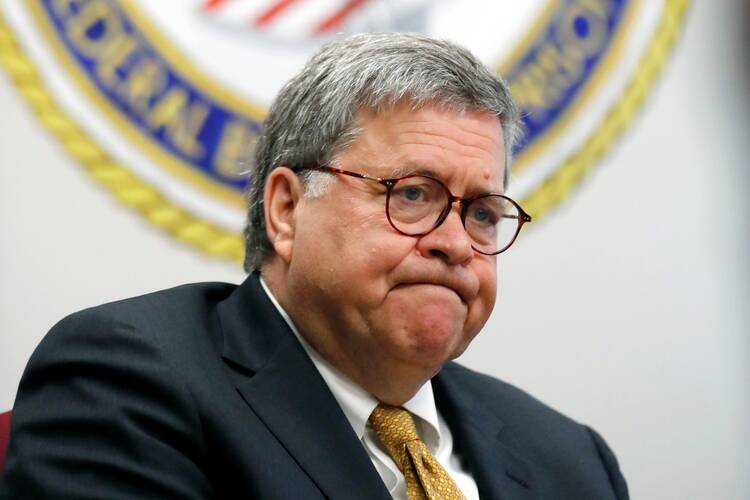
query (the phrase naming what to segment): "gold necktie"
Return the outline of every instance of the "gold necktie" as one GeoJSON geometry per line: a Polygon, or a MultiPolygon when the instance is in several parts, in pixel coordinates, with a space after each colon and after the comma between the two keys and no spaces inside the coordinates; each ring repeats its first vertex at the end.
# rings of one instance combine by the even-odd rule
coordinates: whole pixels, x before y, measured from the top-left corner
{"type": "Polygon", "coordinates": [[[369,419],[371,426],[399,469],[404,475],[406,481],[407,495],[410,500],[461,500],[465,498],[455,483],[427,448],[425,444],[418,436],[412,416],[406,409],[380,404],[373,412],[369,419]]]}

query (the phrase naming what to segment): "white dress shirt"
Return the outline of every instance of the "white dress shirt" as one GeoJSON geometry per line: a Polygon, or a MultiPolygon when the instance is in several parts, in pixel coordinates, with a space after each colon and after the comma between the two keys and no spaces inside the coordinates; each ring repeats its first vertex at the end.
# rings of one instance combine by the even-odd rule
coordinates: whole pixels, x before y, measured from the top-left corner
{"type": "MultiPolygon", "coordinates": [[[[369,416],[378,404],[377,400],[335,368],[307,343],[261,278],[261,285],[278,311],[287,323],[311,359],[331,391],[393,498],[397,500],[407,500],[405,478],[382,445],[368,423],[369,416]]],[[[479,496],[476,484],[471,475],[461,467],[457,456],[453,451],[453,437],[446,423],[437,411],[431,383],[425,383],[412,398],[402,406],[413,414],[417,431],[429,450],[451,477],[468,500],[478,500],[479,496]]]]}

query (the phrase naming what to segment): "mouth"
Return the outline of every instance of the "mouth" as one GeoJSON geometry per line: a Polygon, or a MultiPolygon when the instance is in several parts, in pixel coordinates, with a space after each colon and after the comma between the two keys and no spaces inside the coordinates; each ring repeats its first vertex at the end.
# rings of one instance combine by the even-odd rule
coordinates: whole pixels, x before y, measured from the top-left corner
{"type": "Polygon", "coordinates": [[[393,283],[395,289],[413,286],[423,287],[427,290],[431,289],[435,294],[440,293],[444,294],[448,291],[459,299],[464,306],[469,307],[479,295],[480,289],[480,282],[477,277],[466,270],[456,269],[444,269],[432,267],[415,267],[399,273],[393,283]]]}
{"type": "Polygon", "coordinates": [[[414,281],[416,282],[401,283],[394,287],[394,290],[414,288],[418,287],[427,289],[431,289],[438,293],[445,293],[446,291],[459,299],[462,304],[467,305],[467,302],[461,292],[453,287],[441,283],[429,282],[424,282],[414,281]]]}

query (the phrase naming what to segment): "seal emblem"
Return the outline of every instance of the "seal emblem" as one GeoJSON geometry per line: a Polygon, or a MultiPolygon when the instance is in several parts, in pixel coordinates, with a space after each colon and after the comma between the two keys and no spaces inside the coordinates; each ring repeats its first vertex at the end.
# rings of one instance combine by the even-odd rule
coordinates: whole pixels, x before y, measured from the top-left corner
{"type": "Polygon", "coordinates": [[[324,42],[340,34],[362,31],[416,31],[462,43],[505,77],[522,109],[527,134],[517,149],[511,191],[536,218],[543,215],[566,197],[630,121],[678,32],[688,0],[528,0],[524,2],[473,0],[167,0],[6,0],[0,8],[0,46],[3,64],[45,123],[74,155],[123,202],[137,208],[150,221],[207,253],[241,260],[243,249],[240,233],[244,222],[243,192],[247,186],[248,159],[259,134],[265,109],[281,87],[324,42]]]}

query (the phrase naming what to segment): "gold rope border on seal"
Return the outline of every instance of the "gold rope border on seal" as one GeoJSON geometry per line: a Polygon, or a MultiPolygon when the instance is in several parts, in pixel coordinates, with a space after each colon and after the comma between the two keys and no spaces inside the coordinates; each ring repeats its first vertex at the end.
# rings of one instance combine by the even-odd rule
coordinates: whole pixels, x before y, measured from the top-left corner
{"type": "Polygon", "coordinates": [[[205,254],[224,257],[241,262],[244,255],[244,242],[240,235],[227,231],[201,219],[179,207],[125,167],[116,162],[72,119],[62,110],[45,86],[34,65],[24,53],[4,18],[0,14],[0,65],[4,67],[14,84],[42,123],[58,140],[67,152],[75,158],[89,173],[97,181],[103,185],[121,202],[137,210],[148,221],[180,240],[197,248],[205,254]]]}
{"type": "Polygon", "coordinates": [[[620,99],[608,111],[594,133],[550,175],[544,179],[541,183],[522,203],[527,212],[537,219],[545,215],[568,197],[574,189],[592,169],[595,163],[604,155],[632,121],[636,112],[644,100],[651,85],[660,73],[667,58],[678,37],[690,0],[667,0],[656,33],[638,62],[637,69],[625,88],[620,99]]]}
{"type": "MultiPolygon", "coordinates": [[[[0,14],[0,65],[4,67],[15,85],[42,123],[86,170],[121,202],[140,212],[147,221],[206,254],[242,262],[245,244],[241,235],[224,230],[181,208],[122,165],[117,163],[61,109],[45,86],[34,65],[25,54],[4,18],[0,14]]],[[[617,103],[611,107],[594,134],[575,152],[568,157],[523,203],[528,212],[536,218],[543,216],[562,202],[602,156],[610,149],[614,142],[630,123],[646,96],[648,89],[659,74],[667,57],[677,38],[690,0],[666,0],[664,12],[656,33],[638,64],[638,68],[617,103]]]]}

